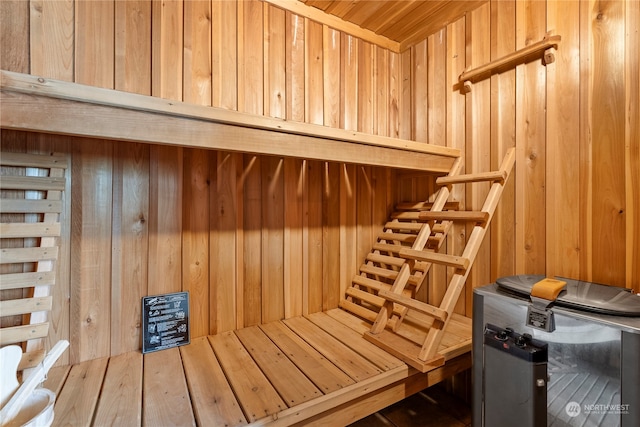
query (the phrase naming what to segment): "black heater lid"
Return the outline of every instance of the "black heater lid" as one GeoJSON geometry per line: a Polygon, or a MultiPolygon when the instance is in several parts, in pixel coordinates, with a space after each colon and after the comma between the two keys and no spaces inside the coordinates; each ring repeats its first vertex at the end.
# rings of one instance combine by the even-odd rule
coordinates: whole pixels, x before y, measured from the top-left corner
{"type": "MultiPolygon", "coordinates": [[[[590,312],[612,315],[640,317],[640,296],[633,293],[623,288],[563,278],[555,278],[566,282],[566,286],[560,293],[555,301],[554,305],[590,312]]],[[[528,298],[534,285],[546,277],[542,275],[516,275],[500,278],[496,281],[497,285],[504,290],[510,291],[528,298]]]]}

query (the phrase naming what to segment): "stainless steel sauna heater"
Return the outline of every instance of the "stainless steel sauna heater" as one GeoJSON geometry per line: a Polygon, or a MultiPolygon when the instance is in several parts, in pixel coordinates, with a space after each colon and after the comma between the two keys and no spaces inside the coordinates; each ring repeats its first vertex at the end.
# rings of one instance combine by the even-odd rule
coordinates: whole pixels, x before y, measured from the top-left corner
{"type": "Polygon", "coordinates": [[[474,289],[473,339],[473,427],[579,426],[640,427],[640,296],[620,288],[566,279],[558,279],[566,284],[553,301],[530,297],[533,286],[545,278],[539,275],[503,277],[491,285],[474,289]]]}

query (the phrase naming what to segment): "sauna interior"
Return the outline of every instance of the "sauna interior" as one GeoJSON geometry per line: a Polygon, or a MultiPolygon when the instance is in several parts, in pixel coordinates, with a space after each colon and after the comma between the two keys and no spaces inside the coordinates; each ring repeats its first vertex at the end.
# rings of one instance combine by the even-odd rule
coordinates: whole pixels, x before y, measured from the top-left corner
{"type": "MultiPolygon", "coordinates": [[[[56,160],[56,212],[2,209],[1,345],[20,344],[24,352],[19,370],[34,370],[58,341],[71,343],[49,372],[44,386],[57,393],[54,425],[347,425],[437,383],[469,402],[473,289],[509,275],[536,274],[595,282],[640,291],[640,2],[631,0],[424,0],[420,1],[220,0],[3,0],[0,4],[0,115],[3,182],[44,175],[45,166],[22,164],[24,152],[56,160]],[[441,188],[447,189],[447,202],[460,211],[481,211],[495,181],[448,185],[436,181],[452,173],[474,176],[501,171],[509,155],[515,165],[506,173],[489,223],[449,221],[435,247],[448,261],[409,257],[417,232],[387,225],[406,214],[411,223],[438,201],[441,188]],[[142,354],[142,297],[188,291],[190,344],[142,354]],[[444,327],[420,367],[369,336],[384,310],[382,330],[390,336],[400,302],[432,317],[429,331],[444,327]],[[37,223],[52,217],[57,230],[53,237],[15,233],[12,224],[37,223]],[[31,254],[44,245],[56,248],[55,260],[7,255],[17,248],[31,254]],[[459,259],[479,227],[483,234],[468,270],[459,259]],[[390,291],[404,265],[410,265],[409,294],[390,291]],[[48,268],[54,273],[43,283],[16,283],[48,268]],[[451,298],[448,285],[457,280],[461,288],[451,298]]],[[[13,199],[43,199],[47,191],[2,185],[2,205],[13,199]]]]}

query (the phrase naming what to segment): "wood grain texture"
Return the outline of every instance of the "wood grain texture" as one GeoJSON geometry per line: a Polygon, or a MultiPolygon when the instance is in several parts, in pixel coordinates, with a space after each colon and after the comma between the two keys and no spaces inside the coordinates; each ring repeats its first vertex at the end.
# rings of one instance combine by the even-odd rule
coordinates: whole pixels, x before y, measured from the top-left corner
{"type": "MultiPolygon", "coordinates": [[[[74,81],[74,43],[75,37],[74,18],[75,6],[73,2],[29,1],[30,14],[29,19],[29,33],[30,55],[25,57],[30,57],[30,73],[37,75],[42,75],[67,81],[74,81]]],[[[16,48],[20,46],[19,37],[14,36],[10,44],[16,48]]],[[[19,18],[11,21],[19,24],[19,18]]],[[[2,69],[11,69],[3,64],[2,69]]],[[[4,42],[2,46],[8,46],[4,42]]]]}
{"type": "Polygon", "coordinates": [[[115,1],[115,89],[147,95],[151,94],[151,40],[147,35],[151,34],[152,12],[152,3],[148,0],[115,1]]]}
{"type": "Polygon", "coordinates": [[[114,25],[114,0],[98,0],[89,2],[76,2],[74,10],[75,24],[75,51],[74,80],[77,82],[105,88],[114,88],[114,67],[115,37],[113,31],[114,25]]]}
{"type": "Polygon", "coordinates": [[[615,166],[625,164],[625,142],[624,37],[624,27],[615,23],[624,21],[624,3],[615,1],[604,1],[595,3],[591,13],[593,60],[592,88],[593,92],[592,119],[593,133],[591,156],[598,161],[593,162],[593,203],[592,207],[593,265],[593,281],[621,286],[626,284],[618,272],[626,270],[625,261],[625,244],[613,244],[612,242],[626,242],[625,199],[625,173],[623,167],[615,166]]]}
{"type": "Polygon", "coordinates": [[[71,198],[78,202],[72,206],[71,241],[71,286],[71,340],[76,344],[69,349],[72,363],[103,357],[110,355],[111,290],[109,284],[111,280],[111,249],[113,193],[112,181],[113,173],[113,144],[107,142],[87,144],[76,140],[73,149],[72,174],[76,179],[72,181],[71,198]]]}

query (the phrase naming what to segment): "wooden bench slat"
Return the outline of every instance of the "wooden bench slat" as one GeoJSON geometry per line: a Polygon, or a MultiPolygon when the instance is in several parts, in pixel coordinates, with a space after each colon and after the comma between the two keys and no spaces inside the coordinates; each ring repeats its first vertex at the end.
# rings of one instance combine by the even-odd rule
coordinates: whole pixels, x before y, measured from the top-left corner
{"type": "Polygon", "coordinates": [[[402,361],[386,352],[378,347],[362,339],[361,335],[352,329],[329,316],[326,313],[320,312],[309,315],[308,318],[316,325],[378,367],[385,371],[399,367],[403,365],[402,361]]]}
{"type": "Polygon", "coordinates": [[[18,238],[41,237],[56,237],[60,236],[61,228],[61,223],[0,223],[0,235],[3,238],[18,238]]]}
{"type": "Polygon", "coordinates": [[[198,425],[203,426],[245,426],[247,422],[240,405],[226,379],[222,369],[206,337],[201,337],[192,340],[190,345],[180,347],[185,373],[191,396],[191,401],[198,425]]]}
{"type": "Polygon", "coordinates": [[[143,412],[143,426],[152,427],[162,425],[196,426],[179,350],[177,347],[144,355],[143,378],[143,395],[144,399],[143,412]]]}
{"type": "Polygon", "coordinates": [[[55,283],[55,271],[44,271],[42,272],[14,273],[0,275],[0,290],[17,289],[37,286],[52,285],[55,283]]]}
{"type": "Polygon", "coordinates": [[[354,383],[354,380],[328,360],[315,349],[281,322],[270,322],[270,323],[259,325],[260,328],[319,389],[325,394],[333,392],[354,383]]]}
{"type": "Polygon", "coordinates": [[[138,352],[128,352],[110,358],[93,423],[96,426],[140,426],[142,418],[142,373],[143,355],[138,352]]]}
{"type": "Polygon", "coordinates": [[[0,199],[0,212],[5,213],[17,213],[21,214],[31,213],[35,214],[42,213],[61,213],[62,211],[63,205],[61,200],[39,199],[0,199]]]}
{"type": "Polygon", "coordinates": [[[264,417],[276,414],[288,407],[255,363],[233,332],[225,332],[209,337],[210,342],[227,378],[237,397],[249,422],[253,422],[264,417]]]}
{"type": "Polygon", "coordinates": [[[361,381],[376,375],[382,372],[379,368],[363,358],[340,342],[323,331],[307,319],[299,317],[284,320],[284,323],[299,335],[303,335],[308,342],[328,359],[345,371],[350,377],[357,381],[361,381]]]}
{"type": "Polygon", "coordinates": [[[289,407],[295,406],[312,399],[319,397],[323,394],[285,355],[257,326],[253,326],[234,331],[246,349],[289,407]]]}
{"type": "Polygon", "coordinates": [[[366,255],[366,260],[372,262],[382,264],[386,264],[391,266],[400,267],[405,261],[405,259],[398,257],[394,257],[386,255],[383,255],[375,253],[370,253],[366,255]]]}
{"type": "Polygon", "coordinates": [[[91,424],[103,381],[109,358],[101,358],[87,361],[72,366],[61,393],[57,397],[54,409],[55,417],[53,422],[53,426],[87,426],[91,424]]]}

